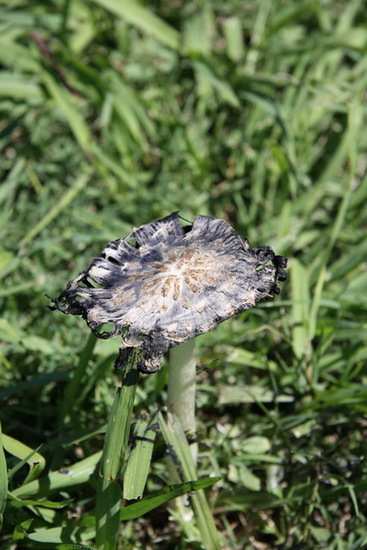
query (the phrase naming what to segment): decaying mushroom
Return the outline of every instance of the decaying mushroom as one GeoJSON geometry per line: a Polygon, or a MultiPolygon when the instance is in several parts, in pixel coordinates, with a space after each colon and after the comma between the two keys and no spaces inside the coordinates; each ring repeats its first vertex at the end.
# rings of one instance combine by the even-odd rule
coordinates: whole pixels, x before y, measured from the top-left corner
{"type": "Polygon", "coordinates": [[[252,250],[247,239],[240,237],[226,221],[206,216],[198,216],[191,226],[182,227],[178,213],[174,213],[162,219],[139,227],[129,236],[110,242],[86,270],[70,282],[60,296],[52,301],[51,309],[82,316],[95,335],[102,339],[122,335],[118,365],[124,364],[133,351],[137,352],[138,367],[141,372],[150,373],[157,371],[161,366],[163,355],[168,349],[208,331],[223,321],[255,305],[258,301],[279,293],[278,284],[286,280],[285,268],[287,261],[284,256],[276,256],[270,247],[262,246],[252,250]],[[100,332],[99,328],[106,324],[113,324],[111,332],[100,332]]]}

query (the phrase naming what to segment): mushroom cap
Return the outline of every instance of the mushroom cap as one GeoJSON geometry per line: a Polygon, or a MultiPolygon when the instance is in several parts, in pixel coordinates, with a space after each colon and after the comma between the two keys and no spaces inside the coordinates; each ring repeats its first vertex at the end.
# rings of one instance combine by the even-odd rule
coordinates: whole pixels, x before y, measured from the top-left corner
{"type": "Polygon", "coordinates": [[[198,216],[191,226],[182,227],[179,214],[175,212],[164,218],[135,229],[131,235],[108,243],[101,253],[84,272],[70,282],[62,294],[54,300],[51,308],[83,317],[93,332],[101,339],[122,335],[118,364],[125,363],[134,349],[138,349],[138,367],[143,372],[154,372],[160,368],[164,351],[210,330],[226,319],[256,305],[258,301],[279,293],[278,284],[286,280],[286,258],[275,255],[271,248],[266,246],[251,249],[248,241],[237,234],[226,221],[206,216],[198,216]],[[113,330],[104,333],[98,330],[103,324],[113,324],[113,330]]]}

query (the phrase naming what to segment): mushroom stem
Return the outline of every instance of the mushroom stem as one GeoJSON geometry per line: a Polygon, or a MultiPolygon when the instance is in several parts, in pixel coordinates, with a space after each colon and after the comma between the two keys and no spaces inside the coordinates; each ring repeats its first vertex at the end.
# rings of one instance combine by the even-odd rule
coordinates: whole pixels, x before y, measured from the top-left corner
{"type": "MultiPolygon", "coordinates": [[[[194,338],[175,347],[171,348],[169,358],[168,391],[168,410],[178,418],[183,429],[190,438],[195,438],[196,434],[195,409],[196,375],[195,342],[194,338]]],[[[190,447],[193,458],[196,462],[197,448],[197,443],[192,443],[190,447]]]]}

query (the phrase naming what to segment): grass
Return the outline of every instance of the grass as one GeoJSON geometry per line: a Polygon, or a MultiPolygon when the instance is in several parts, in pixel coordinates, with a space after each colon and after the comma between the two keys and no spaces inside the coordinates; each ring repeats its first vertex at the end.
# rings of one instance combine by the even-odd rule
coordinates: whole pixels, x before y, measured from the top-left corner
{"type": "Polygon", "coordinates": [[[33,3],[22,0],[0,1],[0,144],[1,150],[0,285],[0,382],[2,441],[5,452],[0,452],[0,513],[3,517],[0,547],[5,549],[80,548],[161,548],[290,549],[365,549],[367,467],[365,456],[367,384],[366,361],[367,217],[366,138],[367,36],[364,0],[244,1],[161,2],[57,0],[33,3]],[[119,341],[95,341],[81,320],[48,312],[45,293],[56,297],[68,281],[82,271],[107,242],[130,233],[130,229],[178,210],[188,220],[201,213],[226,219],[255,246],[267,244],[290,259],[289,278],[277,299],[260,305],[197,339],[196,422],[198,449],[197,465],[192,465],[186,440],[170,415],[166,416],[168,367],[137,382],[132,415],[124,418],[124,434],[114,471],[107,473],[105,434],[108,420],[124,389],[116,395],[123,374],[112,371],[119,341]],[[173,503],[190,491],[193,515],[188,521],[173,503]],[[123,477],[128,497],[144,489],[145,499],[119,505],[123,477]],[[109,517],[119,529],[116,546],[104,528],[102,517],[109,517]],[[175,462],[180,476],[171,483],[166,460],[175,462]],[[109,500],[100,499],[105,473],[109,480],[109,500]],[[143,480],[134,485],[141,462],[143,480]],[[213,527],[205,534],[205,521],[213,527]],[[130,442],[126,458],[126,437],[130,442]]]}

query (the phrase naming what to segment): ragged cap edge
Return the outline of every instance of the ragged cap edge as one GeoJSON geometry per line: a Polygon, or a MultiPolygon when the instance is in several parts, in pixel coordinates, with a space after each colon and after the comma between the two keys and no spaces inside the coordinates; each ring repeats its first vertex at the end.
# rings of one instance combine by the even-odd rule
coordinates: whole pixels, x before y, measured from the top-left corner
{"type": "MultiPolygon", "coordinates": [[[[192,232],[191,237],[199,226],[202,230],[206,225],[209,229],[213,224],[227,237],[234,234],[242,243],[243,248],[256,257],[258,262],[263,266],[264,273],[268,273],[266,263],[272,263],[269,272],[274,282],[266,292],[257,291],[253,302],[246,307],[251,307],[261,300],[280,293],[279,285],[287,279],[285,269],[287,265],[287,259],[283,256],[277,256],[270,247],[266,246],[251,249],[248,240],[238,235],[230,225],[223,220],[202,216],[198,216],[191,225],[184,227],[175,225],[181,217],[176,212],[151,224],[145,224],[136,229],[127,237],[108,243],[99,257],[103,257],[103,251],[115,243],[126,242],[134,238],[137,243],[135,247],[131,244],[128,245],[139,254],[140,243],[139,239],[143,241],[151,239],[173,239],[173,246],[176,238],[183,238],[192,232]],[[167,227],[168,233],[162,230],[167,227]],[[163,235],[158,236],[161,230],[163,235]]],[[[75,315],[81,315],[96,336],[103,339],[110,338],[121,334],[123,336],[124,330],[128,332],[134,328],[121,322],[117,323],[115,319],[110,321],[116,327],[110,332],[98,332],[98,328],[107,321],[99,323],[89,318],[88,304],[80,297],[84,288],[93,290],[94,286],[88,279],[94,260],[91,265],[77,277],[70,282],[58,298],[50,298],[52,305],[48,306],[50,310],[57,310],[75,315]],[[80,283],[86,286],[81,288],[80,283]]],[[[134,348],[129,341],[124,344],[124,336],[121,344],[119,357],[116,361],[116,367],[121,369],[121,364],[127,361],[134,350],[139,349],[137,357],[139,370],[143,372],[154,372],[159,369],[162,361],[163,353],[169,348],[186,340],[165,339],[158,331],[153,330],[152,334],[144,334],[134,342],[134,348]]],[[[244,309],[234,310],[232,314],[217,320],[216,325],[244,309]]],[[[208,331],[195,330],[187,339],[208,331]]],[[[100,289],[96,288],[96,293],[100,289]]]]}

